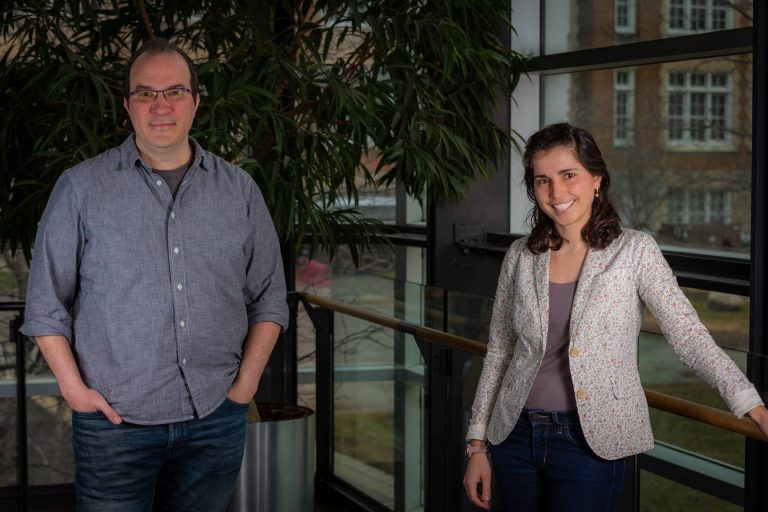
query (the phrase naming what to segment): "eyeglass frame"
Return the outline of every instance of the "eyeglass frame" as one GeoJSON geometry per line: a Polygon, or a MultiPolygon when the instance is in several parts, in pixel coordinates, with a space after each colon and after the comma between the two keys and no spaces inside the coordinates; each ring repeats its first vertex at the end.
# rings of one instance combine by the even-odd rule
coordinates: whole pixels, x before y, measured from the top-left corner
{"type": "MultiPolygon", "coordinates": [[[[183,91],[192,95],[193,91],[191,88],[181,87],[173,87],[163,90],[156,90],[147,88],[137,89],[133,91],[129,92],[129,98],[139,93],[150,92],[155,93],[152,99],[146,102],[153,102],[157,99],[159,94],[162,94],[164,99],[167,101],[171,101],[166,97],[166,91],[183,91]]],[[[179,100],[184,98],[180,97],[179,100]]]]}

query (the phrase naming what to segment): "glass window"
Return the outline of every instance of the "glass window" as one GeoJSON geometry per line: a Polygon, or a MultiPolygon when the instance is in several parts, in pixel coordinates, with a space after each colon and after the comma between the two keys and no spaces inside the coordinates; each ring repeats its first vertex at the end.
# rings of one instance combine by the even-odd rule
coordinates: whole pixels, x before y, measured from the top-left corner
{"type": "Polygon", "coordinates": [[[634,0],[615,0],[615,18],[614,22],[615,26],[615,30],[617,34],[631,34],[635,32],[635,4],[634,0]]]}
{"type": "Polygon", "coordinates": [[[614,89],[614,144],[618,146],[629,145],[633,142],[634,134],[634,71],[630,70],[616,70],[614,76],[615,80],[614,89]]]}
{"type": "Polygon", "coordinates": [[[541,0],[543,7],[543,46],[537,54],[552,54],[585,49],[607,47],[628,43],[662,39],[714,31],[752,26],[752,2],[747,0],[726,1],[718,0],[668,0],[664,2],[639,2],[635,0],[594,0],[590,2],[579,2],[572,0],[541,0]]]}
{"type": "Polygon", "coordinates": [[[726,256],[749,257],[751,201],[752,55],[735,56],[644,65],[635,67],[546,75],[541,75],[544,115],[541,124],[565,121],[587,129],[594,135],[611,172],[611,191],[625,226],[651,233],[664,248],[726,256]]]}
{"type": "Polygon", "coordinates": [[[727,2],[720,0],[669,0],[668,23],[669,32],[703,32],[733,28],[734,15],[743,17],[741,9],[747,7],[751,10],[751,2],[727,2]]]}
{"type": "Polygon", "coordinates": [[[670,203],[668,219],[669,223],[676,226],[684,226],[690,224],[713,224],[730,223],[730,194],[724,190],[701,191],[694,191],[683,189],[679,189],[670,194],[670,203]]]}
{"type": "Polygon", "coordinates": [[[729,134],[733,129],[730,115],[732,96],[730,74],[720,72],[710,73],[670,71],[668,80],[667,139],[669,145],[684,145],[693,142],[698,150],[719,150],[728,149],[729,134]]]}

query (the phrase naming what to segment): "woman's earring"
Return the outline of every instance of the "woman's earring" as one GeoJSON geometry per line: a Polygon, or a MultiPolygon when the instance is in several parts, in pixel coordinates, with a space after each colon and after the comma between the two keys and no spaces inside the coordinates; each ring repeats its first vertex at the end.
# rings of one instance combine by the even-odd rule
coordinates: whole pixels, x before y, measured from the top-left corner
{"type": "Polygon", "coordinates": [[[599,192],[598,190],[600,189],[595,189],[595,194],[594,196],[596,200],[599,196],[599,192]]]}

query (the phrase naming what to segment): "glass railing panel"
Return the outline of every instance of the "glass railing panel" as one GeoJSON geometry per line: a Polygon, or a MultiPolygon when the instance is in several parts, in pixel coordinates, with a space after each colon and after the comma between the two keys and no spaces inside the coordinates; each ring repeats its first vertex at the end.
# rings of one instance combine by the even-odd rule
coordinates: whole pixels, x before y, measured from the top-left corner
{"type": "MultiPolygon", "coordinates": [[[[398,429],[394,426],[382,429],[384,423],[396,424],[397,382],[398,362],[406,359],[423,363],[414,342],[399,344],[395,332],[340,314],[335,314],[335,369],[337,430],[334,438],[340,456],[336,462],[338,475],[390,507],[398,498],[398,445],[398,429]],[[380,471],[376,486],[344,463],[357,458],[380,471]],[[365,453],[353,444],[355,439],[377,440],[382,439],[378,453],[389,453],[386,457],[365,453]],[[380,468],[390,468],[392,475],[380,468]],[[401,357],[393,355],[401,349],[401,357]]],[[[395,280],[388,276],[358,272],[334,277],[327,296],[337,300],[394,317],[485,342],[492,309],[492,299],[453,292],[395,280]]],[[[643,383],[647,388],[725,410],[725,405],[717,393],[680,363],[651,317],[647,317],[639,341],[639,363],[643,383]]],[[[651,408],[651,417],[655,435],[658,440],[731,466],[738,472],[744,468],[744,436],[651,408]]],[[[716,340],[742,370],[746,371],[746,352],[749,300],[743,297],[684,289],[705,325],[711,330],[716,340]]],[[[470,410],[483,359],[454,351],[454,360],[461,360],[463,385],[453,389],[461,394],[462,414],[456,429],[464,432],[470,418],[470,410]]],[[[471,506],[465,501],[462,510],[472,510],[471,506]]]]}
{"type": "Polygon", "coordinates": [[[16,441],[17,413],[15,367],[16,361],[16,348],[9,338],[11,321],[17,314],[13,312],[0,312],[0,455],[0,488],[18,485],[16,465],[17,451],[16,441]]]}
{"type": "Polygon", "coordinates": [[[32,395],[28,397],[27,406],[29,485],[36,486],[63,484],[71,484],[74,480],[74,461],[71,442],[71,411],[64,399],[60,396],[52,395],[32,395]]]}
{"type": "Polygon", "coordinates": [[[424,249],[415,247],[400,248],[380,247],[374,251],[361,256],[359,267],[355,267],[349,252],[345,247],[341,247],[336,257],[332,261],[324,253],[317,253],[310,258],[306,251],[298,255],[296,271],[296,290],[354,305],[416,324],[429,324],[435,322],[435,317],[442,326],[443,291],[439,289],[431,291],[421,283],[423,272],[424,249]],[[401,258],[402,268],[396,268],[397,256],[396,251],[406,249],[408,253],[405,258],[401,258]],[[440,299],[435,302],[433,298],[439,295],[440,299]]]}
{"type": "Polygon", "coordinates": [[[38,347],[27,340],[26,366],[27,402],[27,420],[29,479],[29,485],[42,485],[71,484],[74,480],[74,461],[71,442],[71,411],[66,402],[61,396],[58,386],[38,347]]]}
{"type": "Polygon", "coordinates": [[[337,314],[334,319],[333,417],[334,421],[334,474],[389,508],[411,511],[423,510],[425,481],[425,445],[426,413],[424,408],[425,394],[425,365],[415,341],[411,336],[346,316],[337,314]]]}
{"type": "MultiPolygon", "coordinates": [[[[695,309],[699,318],[719,345],[736,351],[747,352],[749,347],[749,318],[750,298],[744,296],[719,292],[682,287],[682,290],[695,309]]],[[[642,326],[643,331],[661,334],[661,330],[653,315],[646,309],[642,326]]]]}
{"type": "MultiPolygon", "coordinates": [[[[720,409],[729,410],[716,392],[681,363],[664,338],[657,334],[642,332],[639,341],[639,366],[644,387],[656,391],[720,409]]],[[[744,439],[741,435],[662,411],[651,408],[650,413],[654,434],[656,439],[741,468],[744,468],[744,439]]],[[[726,349],[726,353],[731,357],[742,370],[746,370],[746,353],[726,349]]]]}
{"type": "Polygon", "coordinates": [[[465,293],[450,291],[448,295],[447,314],[447,332],[473,340],[487,342],[494,299],[465,293]]]}
{"type": "MultiPolygon", "coordinates": [[[[74,468],[71,444],[71,411],[60,395],[60,391],[37,346],[25,339],[25,352],[27,416],[26,424],[28,444],[27,449],[28,483],[33,486],[65,484],[74,482],[74,468]]],[[[16,346],[10,340],[11,321],[19,314],[15,312],[0,312],[0,331],[4,334],[0,342],[0,454],[0,488],[17,485],[17,429],[18,425],[16,396],[17,384],[15,376],[16,356],[16,346]]]]}
{"type": "Polygon", "coordinates": [[[684,485],[646,471],[640,471],[640,512],[672,511],[685,511],[694,510],[698,512],[740,512],[744,508],[737,505],[696,490],[684,485]]]}

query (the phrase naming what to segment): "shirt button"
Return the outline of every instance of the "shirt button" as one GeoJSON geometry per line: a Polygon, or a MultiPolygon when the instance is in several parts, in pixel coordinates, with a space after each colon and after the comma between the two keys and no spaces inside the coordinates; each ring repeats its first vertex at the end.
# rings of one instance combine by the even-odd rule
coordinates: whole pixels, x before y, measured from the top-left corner
{"type": "Polygon", "coordinates": [[[184,322],[183,320],[179,322],[179,325],[182,327],[186,326],[185,325],[185,320],[184,322]]]}
{"type": "Polygon", "coordinates": [[[572,347],[570,350],[570,356],[574,358],[576,358],[580,356],[580,350],[576,347],[572,347]]]}
{"type": "Polygon", "coordinates": [[[183,358],[182,360],[182,364],[186,364],[187,361],[186,358],[183,358]]]}
{"type": "Polygon", "coordinates": [[[587,394],[585,390],[581,389],[580,389],[576,391],[576,398],[584,400],[587,396],[587,394]]]}
{"type": "Polygon", "coordinates": [[[179,249],[178,247],[174,247],[173,250],[174,254],[178,254],[179,253],[179,249]]]}
{"type": "Polygon", "coordinates": [[[163,183],[162,182],[161,180],[157,180],[156,184],[159,186],[163,183]]]}
{"type": "Polygon", "coordinates": [[[183,287],[182,284],[177,284],[177,288],[178,290],[182,290],[183,287]]]}
{"type": "Polygon", "coordinates": [[[171,212],[170,216],[172,217],[170,218],[175,218],[175,212],[171,212]]]}

